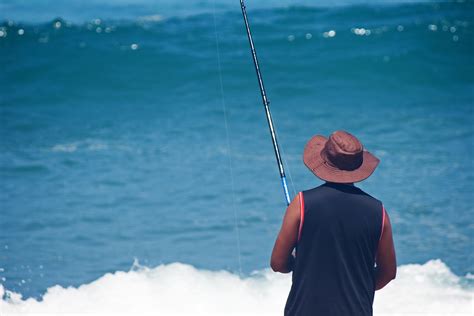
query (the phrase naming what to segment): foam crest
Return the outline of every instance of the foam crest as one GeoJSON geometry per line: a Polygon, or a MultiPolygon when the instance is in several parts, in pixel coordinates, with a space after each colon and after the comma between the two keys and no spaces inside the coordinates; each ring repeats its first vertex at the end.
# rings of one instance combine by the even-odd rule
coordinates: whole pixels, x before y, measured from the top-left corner
{"type": "Polygon", "coordinates": [[[57,152],[72,153],[78,151],[78,150],[83,151],[98,151],[107,150],[109,146],[105,143],[101,141],[91,140],[86,140],[84,141],[80,141],[68,143],[54,145],[51,149],[52,152],[57,152]]]}
{"type": "MultiPolygon", "coordinates": [[[[107,274],[93,282],[76,288],[56,286],[49,288],[40,302],[31,298],[24,301],[19,294],[6,291],[0,284],[0,295],[10,298],[0,301],[0,310],[3,315],[72,314],[117,315],[249,315],[281,315],[291,281],[289,275],[276,274],[268,270],[258,272],[249,277],[243,278],[225,271],[213,271],[199,270],[189,265],[177,263],[150,268],[138,266],[130,271],[107,274]]],[[[438,315],[472,315],[473,291],[461,285],[462,279],[452,273],[446,265],[439,260],[432,260],[423,265],[412,264],[399,267],[398,277],[385,289],[376,293],[374,311],[376,315],[417,315],[421,314],[438,315]]]]}

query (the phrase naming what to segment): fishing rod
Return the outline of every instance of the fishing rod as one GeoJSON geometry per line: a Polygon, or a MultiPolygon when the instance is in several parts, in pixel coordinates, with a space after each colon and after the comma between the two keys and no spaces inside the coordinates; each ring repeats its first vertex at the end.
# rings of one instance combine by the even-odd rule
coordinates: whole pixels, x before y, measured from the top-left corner
{"type": "Polygon", "coordinates": [[[269,107],[270,102],[267,98],[263,82],[262,76],[260,70],[255,47],[253,41],[248,20],[245,5],[243,0],[240,0],[240,3],[247,34],[249,42],[254,64],[259,85],[263,103],[270,132],[272,140],[275,155],[279,170],[281,181],[283,188],[287,205],[291,204],[290,203],[290,197],[283,164],[272,119],[271,114],[269,107]]]}

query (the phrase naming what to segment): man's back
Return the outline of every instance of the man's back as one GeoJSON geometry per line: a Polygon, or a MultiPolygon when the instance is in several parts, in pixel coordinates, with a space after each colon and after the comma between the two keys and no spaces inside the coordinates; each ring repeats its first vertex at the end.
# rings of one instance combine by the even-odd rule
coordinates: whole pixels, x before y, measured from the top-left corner
{"type": "Polygon", "coordinates": [[[381,202],[357,188],[352,184],[364,180],[372,174],[379,163],[379,159],[365,149],[360,141],[353,135],[344,131],[336,131],[327,138],[321,135],[315,135],[307,142],[303,155],[303,161],[311,172],[326,183],[317,188],[298,194],[288,206],[272,252],[270,264],[274,271],[284,273],[294,272],[292,286],[285,309],[285,315],[322,315],[326,316],[343,315],[358,315],[365,316],[372,315],[372,306],[375,290],[379,290],[396,277],[396,258],[390,219],[381,202]],[[296,258],[291,254],[296,247],[296,258]]]}
{"type": "Polygon", "coordinates": [[[382,230],[384,212],[382,203],[359,189],[351,185],[332,183],[327,183],[314,189],[304,192],[300,197],[304,206],[304,212],[300,239],[296,247],[296,257],[293,273],[293,282],[285,310],[285,315],[372,315],[372,306],[375,288],[375,257],[382,230]]]}

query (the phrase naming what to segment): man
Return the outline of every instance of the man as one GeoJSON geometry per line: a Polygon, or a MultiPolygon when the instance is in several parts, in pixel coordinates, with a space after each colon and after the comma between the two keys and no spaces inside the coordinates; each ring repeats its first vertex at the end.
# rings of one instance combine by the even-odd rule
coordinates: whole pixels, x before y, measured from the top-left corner
{"type": "Polygon", "coordinates": [[[353,185],[371,176],[380,161],[365,149],[355,136],[343,131],[336,131],[327,139],[322,136],[315,136],[307,144],[304,151],[304,163],[314,174],[327,183],[313,189],[299,193],[288,207],[272,253],[271,266],[274,271],[285,273],[293,271],[291,288],[285,308],[285,315],[364,316],[373,314],[372,306],[375,290],[381,289],[396,277],[396,260],[390,220],[381,202],[353,185]]]}

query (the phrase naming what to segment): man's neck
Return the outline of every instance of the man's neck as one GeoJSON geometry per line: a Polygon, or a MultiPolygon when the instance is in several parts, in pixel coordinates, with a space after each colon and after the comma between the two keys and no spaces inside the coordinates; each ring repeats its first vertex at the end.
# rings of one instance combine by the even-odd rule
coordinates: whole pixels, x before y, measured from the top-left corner
{"type": "Polygon", "coordinates": [[[326,183],[334,185],[339,185],[350,186],[355,187],[354,183],[342,183],[332,182],[326,181],[326,183]]]}

